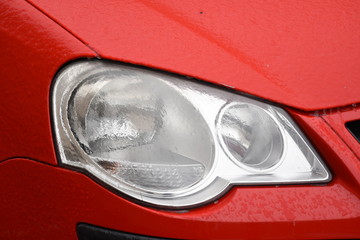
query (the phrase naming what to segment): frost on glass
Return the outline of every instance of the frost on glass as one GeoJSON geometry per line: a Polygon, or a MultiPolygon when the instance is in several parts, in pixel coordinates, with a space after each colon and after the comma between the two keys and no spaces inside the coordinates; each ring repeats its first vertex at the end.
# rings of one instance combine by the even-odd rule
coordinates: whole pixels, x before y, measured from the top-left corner
{"type": "Polygon", "coordinates": [[[211,135],[202,117],[190,103],[170,86],[154,78],[147,80],[146,76],[138,77],[129,74],[125,71],[116,71],[112,72],[105,72],[91,77],[77,87],[69,102],[69,122],[73,133],[83,149],[92,159],[99,166],[118,179],[136,187],[152,190],[175,190],[190,186],[201,180],[209,169],[213,159],[212,150],[213,146],[211,135]]]}
{"type": "Polygon", "coordinates": [[[67,165],[84,169],[100,181],[138,200],[164,207],[184,208],[197,206],[213,200],[223,194],[233,185],[250,185],[306,183],[323,183],[331,180],[331,175],[319,156],[293,120],[283,109],[263,102],[195,81],[146,69],[99,60],[76,62],[65,67],[56,78],[52,94],[54,129],[61,163],[67,165]]]}
{"type": "Polygon", "coordinates": [[[230,155],[229,157],[242,164],[255,170],[263,170],[272,168],[280,161],[283,150],[283,139],[279,127],[271,117],[263,109],[251,104],[232,104],[225,107],[223,110],[219,120],[219,129],[218,129],[223,145],[225,151],[230,155]]]}

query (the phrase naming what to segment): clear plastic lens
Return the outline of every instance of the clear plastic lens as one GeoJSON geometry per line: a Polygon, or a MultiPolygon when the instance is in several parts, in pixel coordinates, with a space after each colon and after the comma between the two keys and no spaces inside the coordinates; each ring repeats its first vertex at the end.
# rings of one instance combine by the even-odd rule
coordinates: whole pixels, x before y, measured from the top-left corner
{"type": "Polygon", "coordinates": [[[252,104],[246,104],[236,103],[228,105],[224,108],[219,119],[218,130],[224,151],[228,153],[229,157],[243,166],[253,170],[266,170],[274,168],[281,162],[284,145],[280,127],[266,111],[252,104]]]}
{"type": "Polygon", "coordinates": [[[315,151],[285,111],[277,107],[220,89],[152,71],[98,60],[78,62],[68,66],[57,76],[53,92],[53,106],[56,137],[62,163],[84,169],[103,182],[124,193],[139,200],[159,206],[181,208],[199,205],[211,200],[223,193],[231,185],[268,184],[320,182],[330,181],[331,176],[315,151]]]}
{"type": "Polygon", "coordinates": [[[211,167],[213,160],[213,146],[211,134],[203,118],[188,100],[162,81],[152,80],[144,78],[136,78],[126,71],[112,71],[98,74],[79,84],[69,101],[68,116],[69,122],[72,132],[82,148],[96,164],[113,176],[135,187],[150,190],[172,191],[191,186],[199,181],[205,176],[207,168],[211,167]],[[186,145],[192,140],[194,149],[186,145]],[[196,149],[208,149],[199,154],[196,149]]]}

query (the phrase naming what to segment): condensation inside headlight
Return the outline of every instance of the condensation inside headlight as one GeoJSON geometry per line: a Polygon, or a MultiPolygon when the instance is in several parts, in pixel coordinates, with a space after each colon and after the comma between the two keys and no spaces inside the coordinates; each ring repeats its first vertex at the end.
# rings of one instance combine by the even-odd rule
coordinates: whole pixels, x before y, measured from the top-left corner
{"type": "Polygon", "coordinates": [[[298,183],[312,183],[329,181],[331,176],[315,151],[285,111],[277,107],[220,89],[186,80],[179,77],[144,69],[96,60],[78,62],[68,66],[57,76],[53,91],[53,104],[55,132],[62,163],[84,169],[103,182],[117,190],[141,201],[159,206],[181,208],[198,205],[214,199],[225,191],[231,185],[298,183]]]}

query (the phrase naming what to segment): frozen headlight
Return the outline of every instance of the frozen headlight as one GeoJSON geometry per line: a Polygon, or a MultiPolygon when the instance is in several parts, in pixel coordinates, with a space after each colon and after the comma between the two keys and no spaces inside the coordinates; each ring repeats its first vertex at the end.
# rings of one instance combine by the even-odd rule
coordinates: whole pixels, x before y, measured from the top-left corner
{"type": "Polygon", "coordinates": [[[137,199],[157,206],[178,208],[199,205],[217,197],[231,185],[250,184],[268,184],[316,182],[329,181],[331,176],[317,154],[285,111],[277,107],[220,89],[185,80],[178,77],[139,68],[95,60],[74,63],[64,68],[56,78],[53,90],[53,112],[56,137],[61,163],[85,169],[94,176],[117,190],[137,199]]]}

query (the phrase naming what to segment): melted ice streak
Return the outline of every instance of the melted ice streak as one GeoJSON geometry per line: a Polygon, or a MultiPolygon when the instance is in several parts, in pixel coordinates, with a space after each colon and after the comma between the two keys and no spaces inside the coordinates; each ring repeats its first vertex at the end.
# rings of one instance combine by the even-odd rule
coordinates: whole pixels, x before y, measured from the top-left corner
{"type": "MultiPolygon", "coordinates": [[[[118,79],[112,75],[107,79],[87,82],[91,87],[82,86],[79,90],[78,96],[86,96],[87,102],[86,111],[81,112],[77,111],[75,116],[81,118],[83,125],[76,125],[77,121],[72,121],[72,128],[84,148],[89,149],[88,154],[105,172],[116,179],[133,187],[149,190],[173,191],[194,185],[201,180],[211,166],[213,157],[213,144],[210,131],[206,126],[201,115],[191,103],[174,89],[158,79],[146,79],[149,77],[118,79]],[[101,83],[106,80],[106,84],[101,83]],[[95,93],[91,92],[95,89],[95,93]]],[[[82,105],[74,110],[82,109],[82,105]]]]}
{"type": "MultiPolygon", "coordinates": [[[[102,137],[107,138],[126,138],[130,140],[132,140],[138,137],[139,133],[135,126],[132,122],[125,119],[123,120],[110,120],[106,119],[106,120],[101,121],[99,125],[100,129],[102,129],[102,137]]],[[[98,135],[92,134],[94,135],[89,136],[89,141],[94,141],[98,139],[98,135]]]]}

